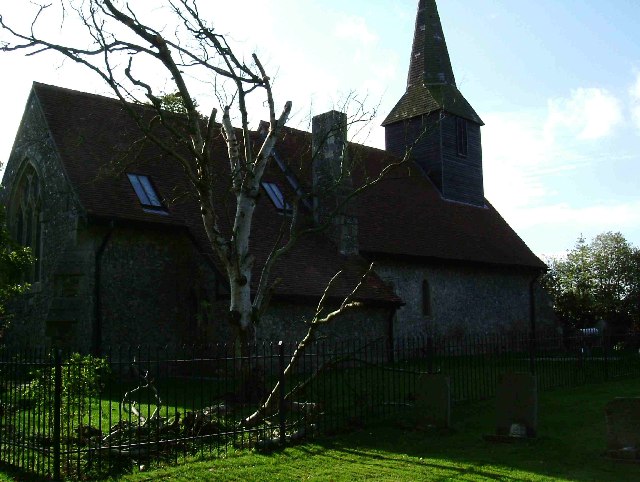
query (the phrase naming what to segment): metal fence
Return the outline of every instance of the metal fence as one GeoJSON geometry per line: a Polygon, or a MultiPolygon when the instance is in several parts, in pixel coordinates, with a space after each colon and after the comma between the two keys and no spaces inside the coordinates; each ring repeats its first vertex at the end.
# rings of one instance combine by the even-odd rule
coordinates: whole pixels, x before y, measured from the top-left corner
{"type": "Polygon", "coordinates": [[[295,368],[285,377],[285,369],[296,345],[283,343],[251,346],[239,353],[235,346],[141,348],[112,350],[97,358],[48,349],[34,349],[0,354],[0,462],[49,478],[99,478],[130,471],[140,466],[179,460],[198,453],[223,454],[232,449],[254,447],[268,448],[280,443],[352,428],[412,406],[420,376],[431,372],[450,376],[453,401],[475,400],[493,397],[500,376],[507,371],[533,371],[537,376],[540,389],[577,385],[620,377],[640,375],[639,336],[628,334],[622,336],[537,334],[520,334],[467,337],[419,337],[397,340],[317,342],[306,351],[295,368]],[[276,385],[283,389],[273,393],[274,407],[259,418],[259,424],[245,421],[267,399],[276,385]]]}

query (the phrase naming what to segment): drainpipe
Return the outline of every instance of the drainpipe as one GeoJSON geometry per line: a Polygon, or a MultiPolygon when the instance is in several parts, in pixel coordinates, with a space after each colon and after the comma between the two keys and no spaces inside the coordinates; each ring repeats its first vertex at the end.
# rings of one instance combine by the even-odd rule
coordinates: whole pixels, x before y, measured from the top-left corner
{"type": "Polygon", "coordinates": [[[397,308],[393,307],[395,308],[390,309],[387,321],[387,357],[389,362],[394,362],[394,318],[397,308]]]}
{"type": "Polygon", "coordinates": [[[114,223],[110,222],[109,230],[102,240],[102,241],[95,254],[94,285],[94,321],[92,337],[93,337],[93,351],[96,356],[100,356],[102,351],[102,332],[101,287],[101,263],[103,255],[114,230],[114,223]]]}
{"type": "Polygon", "coordinates": [[[536,342],[536,316],[535,293],[535,285],[544,272],[539,270],[530,282],[529,286],[530,310],[530,334],[529,338],[530,350],[530,371],[532,375],[535,375],[535,364],[536,342]]]}

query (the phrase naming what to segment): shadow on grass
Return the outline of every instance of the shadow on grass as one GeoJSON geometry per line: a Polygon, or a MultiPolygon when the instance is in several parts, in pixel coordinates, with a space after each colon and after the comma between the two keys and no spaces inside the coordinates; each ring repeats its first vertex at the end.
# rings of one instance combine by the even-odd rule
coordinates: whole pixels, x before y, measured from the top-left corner
{"type": "Polygon", "coordinates": [[[0,463],[0,481],[20,481],[31,482],[51,480],[51,478],[46,477],[27,472],[15,467],[0,463]]]}
{"type": "Polygon", "coordinates": [[[445,433],[421,426],[419,414],[409,413],[386,420],[355,433],[346,434],[336,438],[316,441],[315,449],[309,450],[309,455],[317,455],[335,460],[345,458],[365,464],[372,463],[379,465],[410,464],[419,472],[432,470],[448,472],[454,477],[472,473],[477,476],[492,479],[544,476],[553,479],[586,480],[640,480],[640,465],[617,463],[604,458],[605,436],[604,405],[615,396],[640,396],[640,382],[636,379],[541,393],[539,407],[539,438],[512,444],[498,444],[485,441],[481,436],[494,432],[495,401],[454,405],[452,414],[453,426],[451,431],[445,433]]]}

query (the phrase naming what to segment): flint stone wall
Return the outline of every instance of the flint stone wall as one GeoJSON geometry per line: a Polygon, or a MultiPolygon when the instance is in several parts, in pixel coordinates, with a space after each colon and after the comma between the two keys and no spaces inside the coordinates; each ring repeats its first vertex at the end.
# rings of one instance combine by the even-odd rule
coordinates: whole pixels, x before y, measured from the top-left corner
{"type": "MultiPolygon", "coordinates": [[[[384,338],[388,335],[390,308],[363,308],[349,311],[328,324],[318,329],[317,338],[335,341],[360,340],[371,340],[384,338]]],[[[271,305],[258,324],[256,332],[258,341],[277,341],[281,340],[291,342],[299,341],[305,336],[308,326],[304,321],[312,318],[316,307],[299,303],[273,301],[271,305]]]]}
{"type": "MultiPolygon", "coordinates": [[[[67,249],[75,245],[78,222],[83,214],[78,201],[65,176],[36,97],[32,94],[27,103],[23,119],[15,140],[14,147],[8,160],[2,182],[1,202],[8,208],[7,212],[10,219],[12,209],[11,200],[13,186],[19,181],[19,177],[28,163],[32,164],[40,181],[41,217],[41,275],[39,280],[33,283],[28,294],[23,295],[9,307],[12,317],[3,339],[10,345],[44,345],[50,342],[54,330],[49,315],[57,294],[64,290],[69,281],[63,278],[64,272],[58,269],[66,262],[67,249]]],[[[81,291],[79,303],[88,303],[87,292],[81,291]]]]}
{"type": "MultiPolygon", "coordinates": [[[[455,335],[468,335],[528,330],[530,323],[530,305],[529,286],[534,273],[488,267],[436,264],[423,264],[385,260],[376,260],[376,272],[382,279],[391,284],[396,294],[404,300],[405,305],[398,310],[394,319],[393,334],[395,338],[424,333],[455,335]],[[423,315],[422,290],[424,279],[429,283],[431,316],[423,315]]],[[[549,300],[541,291],[536,290],[536,314],[538,327],[551,323],[549,300]]]]}

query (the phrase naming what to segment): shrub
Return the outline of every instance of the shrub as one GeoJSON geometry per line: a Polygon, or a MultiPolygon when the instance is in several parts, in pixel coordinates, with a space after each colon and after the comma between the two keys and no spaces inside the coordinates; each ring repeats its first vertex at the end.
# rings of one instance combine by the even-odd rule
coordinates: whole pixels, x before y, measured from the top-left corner
{"type": "MultiPolygon", "coordinates": [[[[100,358],[89,355],[82,355],[78,353],[73,353],[62,364],[61,418],[64,426],[75,420],[83,421],[90,408],[90,399],[99,395],[104,386],[104,379],[110,372],[109,364],[105,358],[100,358]]],[[[51,366],[45,369],[37,370],[32,373],[33,381],[27,385],[26,395],[35,400],[40,406],[53,404],[53,398],[55,383],[55,372],[51,366]]]]}

